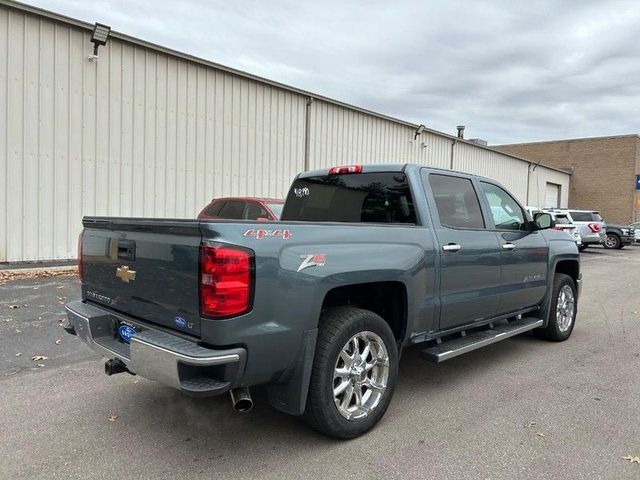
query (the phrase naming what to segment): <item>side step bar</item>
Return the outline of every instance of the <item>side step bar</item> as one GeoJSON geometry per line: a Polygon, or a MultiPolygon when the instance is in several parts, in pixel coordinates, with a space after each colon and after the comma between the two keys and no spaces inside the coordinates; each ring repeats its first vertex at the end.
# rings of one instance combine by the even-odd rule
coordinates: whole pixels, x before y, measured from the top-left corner
{"type": "Polygon", "coordinates": [[[526,317],[511,322],[495,325],[492,329],[470,333],[454,339],[446,341],[422,350],[423,357],[427,360],[439,363],[463,354],[539,327],[543,325],[543,320],[538,318],[526,317]]]}

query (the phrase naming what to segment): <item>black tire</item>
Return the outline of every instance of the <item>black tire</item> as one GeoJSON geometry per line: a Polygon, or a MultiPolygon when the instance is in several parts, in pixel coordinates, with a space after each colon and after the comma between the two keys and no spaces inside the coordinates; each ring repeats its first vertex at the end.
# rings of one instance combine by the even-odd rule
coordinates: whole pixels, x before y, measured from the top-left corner
{"type": "Polygon", "coordinates": [[[606,235],[606,239],[603,245],[605,249],[619,249],[622,247],[622,243],[620,238],[617,234],[611,233],[610,233],[606,235]]]}
{"type": "Polygon", "coordinates": [[[585,250],[588,246],[589,245],[583,244],[582,244],[578,246],[578,250],[581,252],[585,250]]]}
{"type": "Polygon", "coordinates": [[[575,325],[575,320],[578,307],[576,286],[572,278],[565,274],[557,273],[554,278],[549,315],[546,327],[542,327],[533,331],[540,338],[553,341],[563,341],[569,338],[575,325]],[[563,329],[560,324],[557,313],[558,303],[558,297],[561,291],[567,285],[572,291],[574,302],[572,317],[568,328],[563,329]]]}
{"type": "Polygon", "coordinates": [[[325,310],[321,316],[314,360],[304,416],[304,421],[316,430],[330,437],[341,439],[350,439],[362,435],[375,426],[385,413],[393,395],[397,379],[398,359],[396,340],[388,324],[379,316],[371,311],[350,307],[340,307],[325,310]],[[388,374],[386,387],[377,404],[364,418],[349,420],[340,413],[334,399],[334,370],[343,347],[357,334],[363,332],[374,332],[384,343],[389,360],[388,374]]]}

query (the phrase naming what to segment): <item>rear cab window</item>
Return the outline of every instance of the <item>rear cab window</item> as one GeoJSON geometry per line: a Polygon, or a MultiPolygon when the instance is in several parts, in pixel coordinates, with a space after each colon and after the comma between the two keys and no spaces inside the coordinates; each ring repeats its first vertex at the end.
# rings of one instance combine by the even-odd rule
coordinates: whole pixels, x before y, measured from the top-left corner
{"type": "Polygon", "coordinates": [[[571,216],[574,221],[587,222],[602,222],[603,220],[599,213],[600,212],[588,212],[570,211],[571,216]]]}
{"type": "Polygon", "coordinates": [[[289,192],[281,216],[281,221],[301,221],[406,224],[417,224],[415,209],[412,195],[406,176],[403,172],[373,172],[348,174],[326,175],[296,179],[289,192]]]}

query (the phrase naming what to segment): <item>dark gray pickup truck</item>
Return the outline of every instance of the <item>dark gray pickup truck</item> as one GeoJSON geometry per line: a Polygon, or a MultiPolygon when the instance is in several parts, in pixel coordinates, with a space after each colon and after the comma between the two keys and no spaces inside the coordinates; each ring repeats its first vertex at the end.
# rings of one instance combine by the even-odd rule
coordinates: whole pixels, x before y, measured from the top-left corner
{"type": "Polygon", "coordinates": [[[513,196],[491,179],[414,165],[352,166],[302,173],[292,183],[280,222],[213,221],[86,217],[80,241],[79,263],[82,279],[82,301],[68,303],[68,331],[81,337],[89,346],[107,358],[105,373],[131,372],[161,382],[192,395],[214,395],[230,392],[236,410],[247,410],[253,405],[248,387],[265,386],[270,404],[288,414],[301,415],[315,429],[337,438],[352,438],[370,430],[384,415],[396,386],[399,358],[403,348],[419,343],[425,360],[439,362],[530,330],[543,338],[561,342],[569,337],[574,325],[581,280],[579,255],[574,241],[564,233],[551,229],[551,216],[541,213],[535,222],[513,196]]]}

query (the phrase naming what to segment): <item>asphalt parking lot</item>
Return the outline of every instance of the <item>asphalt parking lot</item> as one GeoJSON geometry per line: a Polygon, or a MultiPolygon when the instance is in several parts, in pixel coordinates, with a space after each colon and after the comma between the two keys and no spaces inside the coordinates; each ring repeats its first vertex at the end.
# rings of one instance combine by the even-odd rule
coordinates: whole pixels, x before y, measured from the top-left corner
{"type": "Polygon", "coordinates": [[[401,376],[391,408],[376,429],[364,437],[347,442],[334,441],[316,434],[296,419],[270,409],[259,389],[253,393],[257,405],[250,414],[234,414],[227,396],[211,399],[192,399],[159,384],[125,374],[108,377],[103,374],[103,361],[59,327],[65,302],[79,297],[79,283],[75,276],[12,281],[0,286],[0,478],[23,479],[52,478],[226,478],[495,478],[640,479],[640,465],[622,458],[640,455],[640,293],[640,247],[619,250],[587,249],[583,254],[584,287],[575,330],[568,342],[553,344],[523,335],[438,365],[421,361],[418,347],[406,351],[401,362],[401,376]]]}

